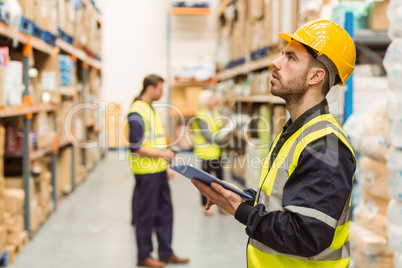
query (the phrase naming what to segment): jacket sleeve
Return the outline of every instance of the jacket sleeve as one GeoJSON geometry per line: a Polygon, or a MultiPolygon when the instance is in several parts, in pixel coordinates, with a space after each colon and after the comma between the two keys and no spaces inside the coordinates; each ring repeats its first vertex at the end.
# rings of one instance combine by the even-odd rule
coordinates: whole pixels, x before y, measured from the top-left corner
{"type": "Polygon", "coordinates": [[[129,137],[130,147],[131,153],[135,153],[140,147],[142,144],[143,139],[144,135],[144,121],[142,117],[137,113],[132,113],[128,115],[129,133],[129,137]]]}
{"type": "Polygon", "coordinates": [[[331,217],[338,221],[352,190],[352,179],[355,168],[353,154],[336,138],[328,136],[309,145],[301,154],[298,165],[284,186],[282,205],[285,211],[266,211],[264,204],[258,204],[254,207],[244,203],[240,205],[235,214],[235,218],[246,226],[246,232],[249,237],[258,241],[281,253],[308,257],[315,256],[331,245],[335,229],[322,221],[315,218],[287,210],[289,206],[313,209],[331,217]]]}
{"type": "Polygon", "coordinates": [[[215,135],[216,136],[213,136],[208,127],[208,123],[207,123],[199,118],[196,118],[197,123],[201,134],[207,142],[211,144],[215,144],[219,146],[224,145],[227,143],[227,142],[220,138],[215,135]]]}

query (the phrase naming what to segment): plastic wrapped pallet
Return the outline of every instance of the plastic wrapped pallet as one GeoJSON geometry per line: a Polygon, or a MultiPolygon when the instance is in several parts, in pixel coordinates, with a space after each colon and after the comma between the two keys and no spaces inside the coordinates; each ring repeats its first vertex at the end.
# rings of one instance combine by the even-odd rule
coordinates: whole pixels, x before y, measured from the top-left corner
{"type": "Polygon", "coordinates": [[[378,161],[382,161],[382,162],[386,161],[387,154],[389,149],[386,141],[384,138],[373,136],[364,136],[362,140],[361,149],[363,154],[378,161]]]}
{"type": "Polygon", "coordinates": [[[388,135],[389,123],[386,112],[386,104],[381,102],[382,103],[376,103],[372,108],[365,123],[364,128],[364,135],[367,136],[372,136],[379,137],[385,139],[386,139],[388,135]]]}
{"type": "Polygon", "coordinates": [[[380,162],[368,157],[363,156],[360,160],[359,165],[360,163],[361,175],[359,178],[359,183],[360,181],[363,191],[369,192],[372,196],[383,199],[389,202],[390,198],[388,194],[388,172],[386,162],[380,162]]]}
{"type": "Polygon", "coordinates": [[[395,199],[392,199],[389,204],[387,213],[388,223],[387,230],[388,228],[388,241],[391,249],[395,252],[402,252],[402,224],[401,226],[402,218],[402,202],[395,199]]]}
{"type": "Polygon", "coordinates": [[[377,234],[370,231],[358,224],[352,222],[349,231],[350,235],[349,240],[350,238],[351,257],[354,264],[354,268],[393,268],[393,256],[385,238],[377,234]]]}
{"type": "Polygon", "coordinates": [[[393,254],[389,247],[387,243],[387,239],[373,232],[354,222],[352,222],[350,226],[349,232],[350,236],[350,245],[352,257],[359,253],[368,256],[373,257],[383,255],[388,255],[393,254]]]}
{"type": "MultiPolygon", "coordinates": [[[[400,111],[400,107],[402,103],[402,91],[401,80],[402,68],[401,64],[402,54],[402,33],[401,29],[402,15],[402,2],[399,0],[391,0],[388,7],[387,14],[390,22],[388,34],[392,41],[386,52],[383,63],[386,70],[388,83],[391,93],[387,99],[387,113],[390,121],[389,140],[392,146],[388,152],[387,161],[389,176],[389,193],[392,198],[388,208],[388,227],[389,243],[392,250],[396,252],[394,261],[395,267],[402,267],[402,160],[400,156],[402,155],[402,140],[401,136],[402,130],[402,115],[400,111]]],[[[380,21],[383,24],[385,20],[380,21]]]]}
{"type": "Polygon", "coordinates": [[[378,205],[373,202],[360,202],[358,206],[354,209],[353,214],[355,222],[373,232],[383,237],[387,237],[387,217],[379,213],[380,211],[378,205]]]}

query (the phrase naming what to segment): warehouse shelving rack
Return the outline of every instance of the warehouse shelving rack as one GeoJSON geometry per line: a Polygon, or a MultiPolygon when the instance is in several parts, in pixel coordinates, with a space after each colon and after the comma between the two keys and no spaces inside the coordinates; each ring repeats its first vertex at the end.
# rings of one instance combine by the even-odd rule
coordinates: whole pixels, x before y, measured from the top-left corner
{"type": "MultiPolygon", "coordinates": [[[[53,46],[40,39],[25,33],[18,31],[16,36],[18,43],[23,45],[23,79],[24,83],[23,104],[18,106],[10,107],[0,107],[0,119],[5,118],[24,117],[23,128],[23,151],[19,154],[5,154],[4,157],[22,157],[22,173],[25,193],[24,208],[24,221],[25,229],[31,237],[32,234],[30,219],[31,214],[30,207],[30,167],[31,161],[38,159],[44,156],[51,155],[51,184],[53,188],[52,195],[52,199],[55,211],[57,207],[58,198],[57,193],[57,166],[59,149],[69,146],[72,148],[71,179],[72,191],[75,187],[75,155],[74,150],[75,146],[67,139],[59,140],[56,134],[52,145],[40,150],[30,151],[29,146],[29,136],[33,115],[42,112],[48,112],[52,114],[53,120],[53,128],[57,130],[57,123],[56,116],[58,112],[58,106],[46,103],[33,104],[29,92],[30,81],[28,73],[29,72],[30,60],[34,51],[48,56],[57,55],[61,52],[80,60],[83,68],[82,69],[83,85],[87,84],[87,73],[89,68],[93,68],[101,71],[102,66],[101,61],[90,57],[82,50],[71,45],[60,39],[56,39],[56,46],[53,46]]],[[[0,21],[0,36],[5,37],[10,39],[14,38],[14,30],[8,25],[0,21]]],[[[69,96],[73,98],[77,97],[77,90],[73,87],[60,87],[60,94],[64,96],[69,96]]],[[[82,1],[91,9],[99,24],[101,24],[101,18],[99,12],[86,0],[82,1]]],[[[84,86],[84,102],[87,101],[85,91],[86,86],[84,86]]],[[[83,119],[84,124],[87,123],[85,115],[83,119]]],[[[86,125],[93,126],[94,122],[86,125]]]]}

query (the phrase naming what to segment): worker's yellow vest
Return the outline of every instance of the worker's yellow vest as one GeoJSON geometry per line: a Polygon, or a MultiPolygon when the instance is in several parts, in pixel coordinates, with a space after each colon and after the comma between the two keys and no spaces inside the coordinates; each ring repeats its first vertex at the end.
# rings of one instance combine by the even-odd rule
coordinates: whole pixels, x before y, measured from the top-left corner
{"type": "MultiPolygon", "coordinates": [[[[144,135],[143,140],[141,145],[150,149],[155,150],[163,151],[167,149],[166,139],[163,126],[159,115],[157,111],[151,108],[146,102],[140,100],[136,100],[131,106],[129,110],[129,114],[137,112],[142,118],[144,122],[144,135]]],[[[135,154],[131,154],[129,149],[129,158],[131,162],[132,170],[134,174],[149,174],[161,172],[165,171],[168,167],[168,163],[165,159],[161,158],[155,158],[141,157],[135,154]]],[[[128,126],[129,129],[129,123],[128,126]]]]}
{"type": "MultiPolygon", "coordinates": [[[[194,138],[194,152],[199,159],[204,160],[215,160],[219,158],[221,154],[221,148],[213,144],[208,143],[203,136],[196,120],[192,122],[195,137],[194,138]]],[[[206,122],[210,131],[212,135],[216,135],[219,130],[223,127],[222,121],[217,113],[213,113],[213,117],[206,109],[202,109],[196,114],[196,118],[206,122]]]]}
{"type": "Polygon", "coordinates": [[[317,210],[294,206],[288,207],[282,207],[282,201],[283,187],[290,176],[297,166],[300,155],[307,145],[316,140],[333,133],[347,146],[354,156],[354,152],[347,138],[342,129],[330,113],[318,116],[311,120],[295,133],[286,141],[272,164],[271,168],[269,168],[269,160],[274,149],[277,144],[280,135],[276,138],[267,158],[266,158],[263,170],[261,174],[255,205],[260,203],[264,204],[267,212],[274,211],[283,211],[297,213],[315,218],[321,220],[335,229],[334,237],[330,246],[318,255],[310,257],[306,257],[284,254],[280,253],[269,247],[255,240],[250,238],[248,244],[247,253],[248,267],[253,268],[269,267],[282,268],[296,267],[299,268],[307,267],[322,268],[344,268],[349,267],[350,261],[349,236],[349,229],[351,217],[351,192],[349,199],[344,206],[343,212],[339,220],[337,220],[317,210]]]}

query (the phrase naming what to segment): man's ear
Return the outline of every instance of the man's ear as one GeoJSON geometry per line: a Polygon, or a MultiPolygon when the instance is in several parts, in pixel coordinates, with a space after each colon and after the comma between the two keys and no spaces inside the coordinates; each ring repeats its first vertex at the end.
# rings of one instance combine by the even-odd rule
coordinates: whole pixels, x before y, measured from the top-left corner
{"type": "Polygon", "coordinates": [[[315,67],[310,70],[310,74],[311,74],[309,78],[309,85],[314,85],[318,84],[323,80],[324,80],[326,74],[324,70],[325,69],[315,67]]]}

